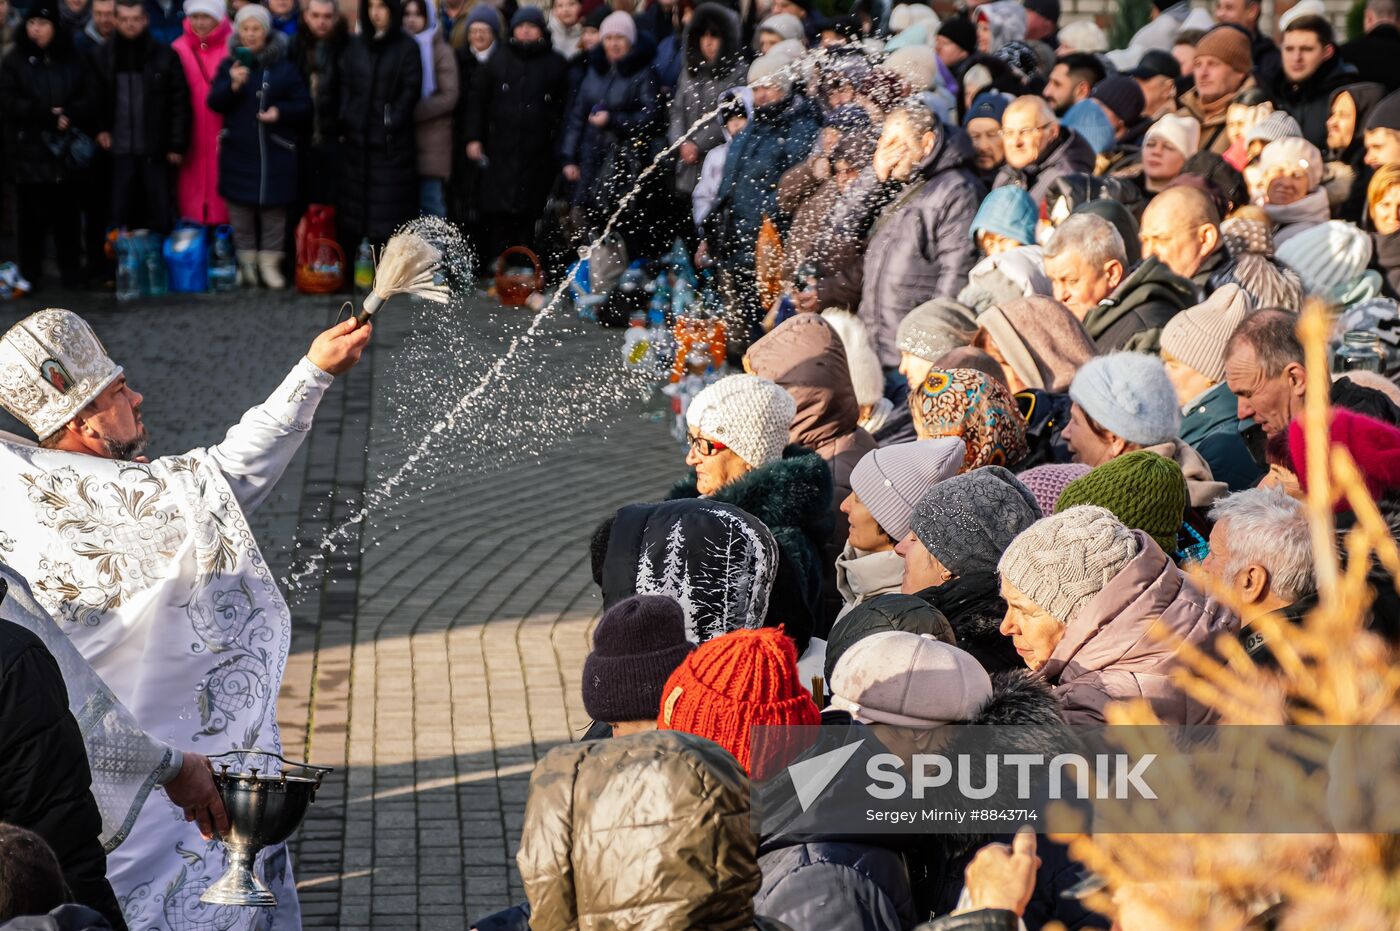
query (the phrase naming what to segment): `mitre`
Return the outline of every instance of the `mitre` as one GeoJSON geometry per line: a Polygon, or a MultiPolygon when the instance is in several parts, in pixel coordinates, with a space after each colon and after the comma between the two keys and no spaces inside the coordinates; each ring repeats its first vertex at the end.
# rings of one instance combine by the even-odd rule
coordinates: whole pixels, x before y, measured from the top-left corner
{"type": "Polygon", "coordinates": [[[66,309],[49,308],[36,312],[15,325],[0,338],[0,405],[32,430],[41,442],[56,432],[88,405],[124,371],[112,361],[90,326],[76,314],[66,309]]]}

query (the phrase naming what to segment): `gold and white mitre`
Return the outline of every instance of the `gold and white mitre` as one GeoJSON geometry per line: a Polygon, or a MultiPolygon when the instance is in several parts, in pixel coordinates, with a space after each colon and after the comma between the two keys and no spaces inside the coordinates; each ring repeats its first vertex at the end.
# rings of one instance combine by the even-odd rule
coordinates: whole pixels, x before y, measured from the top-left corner
{"type": "Polygon", "coordinates": [[[90,325],[70,310],[50,308],[36,312],[18,323],[0,338],[0,405],[32,430],[41,442],[56,432],[89,404],[124,371],[110,359],[90,325]]]}

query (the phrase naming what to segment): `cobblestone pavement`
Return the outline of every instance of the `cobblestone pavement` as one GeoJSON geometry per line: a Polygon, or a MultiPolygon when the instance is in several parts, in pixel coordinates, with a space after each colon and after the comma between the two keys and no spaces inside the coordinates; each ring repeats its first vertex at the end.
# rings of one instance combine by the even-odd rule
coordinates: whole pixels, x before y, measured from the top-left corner
{"type": "MultiPolygon", "coordinates": [[[[524,896],[514,864],[531,766],[552,745],[579,737],[589,723],[580,703],[579,675],[600,603],[591,575],[587,540],[598,521],[626,502],[659,498],[684,467],[653,406],[620,373],[619,336],[554,315],[503,364],[501,358],[528,323],[528,315],[474,299],[447,312],[391,304],[380,320],[368,362],[337,382],[323,403],[311,435],[271,500],[250,517],[269,563],[284,580],[314,555],[326,557],[300,584],[283,584],[294,613],[294,641],[279,707],[286,753],[335,767],[293,845],[303,913],[307,927],[458,929],[524,896]],[[377,491],[439,419],[490,372],[491,382],[437,435],[422,460],[388,496],[377,491]],[[330,552],[318,546],[328,530],[344,525],[330,552]],[[367,519],[346,523],[369,500],[367,519]]],[[[39,300],[0,306],[0,327],[41,306],[67,306],[84,314],[142,392],[156,455],[214,442],[250,406],[262,400],[338,310],[334,300],[279,295],[174,297],[119,311],[107,300],[55,293],[39,300]]]]}

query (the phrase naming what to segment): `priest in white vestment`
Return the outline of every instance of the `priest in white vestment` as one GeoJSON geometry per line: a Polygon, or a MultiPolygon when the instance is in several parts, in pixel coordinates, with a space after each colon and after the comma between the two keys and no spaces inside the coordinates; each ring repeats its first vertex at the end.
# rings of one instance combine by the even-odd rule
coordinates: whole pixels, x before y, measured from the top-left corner
{"type": "MultiPolygon", "coordinates": [[[[290,613],[249,529],[246,514],[266,499],[310,429],[315,410],[331,380],[357,363],[373,329],[349,319],[324,332],[267,400],[246,413],[218,445],[144,462],[146,430],[141,418],[141,399],[85,321],[68,310],[46,309],[26,318],[0,337],[0,404],[34,431],[40,444],[0,432],[0,559],[29,581],[35,601],[46,610],[91,668],[149,737],[187,754],[211,755],[237,748],[281,752],[275,705],[290,645],[290,613]]],[[[108,853],[108,875],[131,929],[235,930],[300,928],[300,915],[285,845],[263,851],[257,870],[279,901],[275,909],[204,905],[198,897],[226,868],[223,847],[203,838],[195,818],[208,824],[209,811],[175,806],[165,792],[150,792],[121,832],[126,839],[108,853]]]]}

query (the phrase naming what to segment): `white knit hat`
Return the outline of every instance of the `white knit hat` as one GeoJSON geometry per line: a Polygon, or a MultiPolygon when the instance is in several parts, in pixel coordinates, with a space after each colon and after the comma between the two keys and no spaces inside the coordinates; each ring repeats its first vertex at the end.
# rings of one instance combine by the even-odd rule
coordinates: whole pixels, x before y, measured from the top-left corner
{"type": "Polygon", "coordinates": [[[112,361],[89,325],[71,310],[50,308],[36,312],[13,326],[0,340],[0,405],[31,429],[41,441],[54,434],[82,410],[123,373],[123,369],[112,361]]]}
{"type": "Polygon", "coordinates": [[[1048,614],[1066,626],[1140,552],[1146,535],[1130,530],[1105,508],[1091,505],[1079,505],[1038,521],[1016,537],[1004,552],[998,564],[1000,576],[1048,614]]]}
{"type": "Polygon", "coordinates": [[[227,8],[224,0],[186,0],[182,9],[186,17],[202,13],[208,15],[217,21],[225,18],[227,14],[227,8]]]}
{"type": "Polygon", "coordinates": [[[933,486],[957,474],[964,461],[967,449],[962,439],[954,437],[939,437],[875,449],[863,456],[851,471],[849,481],[851,488],[882,529],[897,542],[910,532],[914,509],[933,486]]]}
{"type": "Polygon", "coordinates": [[[1324,166],[1324,160],[1319,150],[1304,138],[1294,136],[1276,140],[1268,144],[1260,155],[1259,166],[1262,175],[1267,180],[1273,171],[1294,171],[1301,170],[1305,172],[1310,192],[1316,189],[1321,182],[1324,166]]]}
{"type": "Polygon", "coordinates": [[[796,15],[785,13],[771,15],[766,18],[758,25],[757,32],[771,32],[782,40],[796,39],[800,40],[805,36],[803,22],[796,15]]]}
{"type": "Polygon", "coordinates": [[[271,14],[267,8],[259,4],[250,3],[239,9],[234,18],[235,26],[241,26],[246,20],[255,19],[263,26],[265,31],[271,31],[271,14]]]}
{"type": "Polygon", "coordinates": [[[1284,32],[1296,20],[1305,16],[1327,17],[1327,12],[1322,0],[1300,0],[1278,17],[1277,27],[1280,33],[1284,32]]]}
{"type": "Polygon", "coordinates": [[[1277,248],[1276,256],[1279,262],[1297,272],[1307,293],[1336,300],[1367,272],[1372,253],[1371,237],[1355,225],[1344,221],[1332,220],[1309,228],[1288,239],[1277,248]]]}
{"type": "Polygon", "coordinates": [[[749,67],[747,75],[747,83],[748,87],[773,86],[786,93],[792,88],[793,80],[789,68],[793,61],[784,54],[775,54],[771,52],[755,59],[749,67]]]}
{"type": "Polygon", "coordinates": [[[721,379],[699,392],[691,402],[686,413],[687,424],[695,434],[723,443],[753,469],[780,459],[788,439],[789,429],[796,412],[795,402],[787,392],[773,382],[755,375],[736,374],[721,379]]]}
{"type": "Polygon", "coordinates": [[[1200,137],[1200,125],[1193,117],[1168,114],[1159,118],[1147,131],[1144,137],[1144,145],[1154,137],[1161,138],[1188,159],[1198,152],[1200,137]]]}
{"type": "Polygon", "coordinates": [[[905,80],[917,92],[931,88],[938,74],[938,62],[936,54],[929,46],[912,45],[900,48],[890,53],[881,66],[885,70],[894,74],[905,80]]]}

